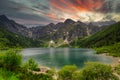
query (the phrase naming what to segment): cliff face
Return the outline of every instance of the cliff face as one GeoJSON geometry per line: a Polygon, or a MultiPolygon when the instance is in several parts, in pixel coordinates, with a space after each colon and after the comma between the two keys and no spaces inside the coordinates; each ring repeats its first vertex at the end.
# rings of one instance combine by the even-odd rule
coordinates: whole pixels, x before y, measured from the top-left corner
{"type": "Polygon", "coordinates": [[[72,39],[76,37],[80,37],[88,35],[86,33],[86,29],[87,25],[83,23],[82,26],[79,22],[75,22],[71,20],[67,20],[63,23],[60,23],[56,24],[56,25],[52,23],[47,25],[48,26],[45,26],[41,28],[40,27],[36,28],[32,28],[31,30],[33,33],[33,37],[36,38],[44,38],[42,37],[46,38],[45,37],[48,39],[52,39],[55,40],[59,38],[66,39],[64,38],[72,39]]]}
{"type": "Polygon", "coordinates": [[[99,31],[105,28],[105,26],[102,26],[106,23],[107,24],[108,22],[104,22],[104,24],[102,23],[97,22],[99,23],[92,23],[86,24],[82,22],[78,21],[76,22],[70,19],[67,19],[66,21],[55,24],[51,23],[45,26],[40,26],[33,28],[29,29],[31,30],[33,34],[33,38],[43,39],[47,39],[50,40],[50,39],[54,40],[61,39],[65,40],[66,38],[70,41],[74,39],[74,38],[78,38],[87,36],[93,34],[94,34],[99,31]],[[100,24],[101,26],[98,25],[100,24]]]}

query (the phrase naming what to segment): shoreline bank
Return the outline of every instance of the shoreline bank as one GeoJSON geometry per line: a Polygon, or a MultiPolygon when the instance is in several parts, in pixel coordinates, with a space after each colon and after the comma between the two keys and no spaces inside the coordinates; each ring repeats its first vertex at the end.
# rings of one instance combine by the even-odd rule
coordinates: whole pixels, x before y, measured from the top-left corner
{"type": "Polygon", "coordinates": [[[120,57],[116,57],[112,56],[107,53],[100,53],[102,54],[97,54],[99,55],[109,57],[113,59],[114,60],[112,64],[109,64],[113,67],[114,67],[120,64],[120,57]]]}

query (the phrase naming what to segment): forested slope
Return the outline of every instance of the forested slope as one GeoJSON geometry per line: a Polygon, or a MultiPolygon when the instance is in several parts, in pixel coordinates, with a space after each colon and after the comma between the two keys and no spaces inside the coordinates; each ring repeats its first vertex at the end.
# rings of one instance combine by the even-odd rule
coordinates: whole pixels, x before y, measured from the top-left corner
{"type": "Polygon", "coordinates": [[[21,48],[28,47],[37,47],[41,45],[41,41],[35,40],[25,37],[22,36],[11,32],[5,29],[4,26],[0,26],[0,49],[14,48],[19,47],[23,47],[21,48]]]}

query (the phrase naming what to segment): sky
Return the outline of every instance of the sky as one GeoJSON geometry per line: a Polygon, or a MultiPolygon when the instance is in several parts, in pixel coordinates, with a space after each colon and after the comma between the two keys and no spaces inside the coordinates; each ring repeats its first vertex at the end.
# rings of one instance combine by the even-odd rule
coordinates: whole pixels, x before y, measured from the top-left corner
{"type": "Polygon", "coordinates": [[[90,22],[107,21],[111,20],[120,21],[120,0],[0,0],[0,15],[5,15],[11,19],[15,20],[17,23],[24,24],[32,24],[45,25],[51,23],[55,23],[62,22],[67,19],[71,19],[75,21],[90,22]]]}

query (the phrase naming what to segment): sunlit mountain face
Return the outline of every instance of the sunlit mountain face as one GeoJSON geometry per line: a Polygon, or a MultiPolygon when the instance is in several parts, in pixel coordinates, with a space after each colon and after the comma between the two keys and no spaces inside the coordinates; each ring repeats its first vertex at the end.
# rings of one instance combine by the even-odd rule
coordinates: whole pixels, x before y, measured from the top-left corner
{"type": "Polygon", "coordinates": [[[90,22],[107,21],[112,20],[119,21],[120,19],[120,0],[1,0],[0,3],[0,14],[4,14],[8,16],[9,18],[13,19],[19,23],[24,24],[47,24],[52,22],[55,23],[63,21],[69,18],[76,21],[90,22]]]}

